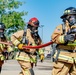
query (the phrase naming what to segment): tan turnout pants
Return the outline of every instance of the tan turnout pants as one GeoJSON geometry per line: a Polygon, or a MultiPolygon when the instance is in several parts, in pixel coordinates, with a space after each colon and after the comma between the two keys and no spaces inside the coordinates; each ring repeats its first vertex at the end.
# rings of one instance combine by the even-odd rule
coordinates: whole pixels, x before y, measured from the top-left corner
{"type": "Polygon", "coordinates": [[[76,64],[72,64],[61,62],[57,61],[59,62],[54,62],[53,65],[52,75],[68,75],[69,72],[69,75],[76,75],[76,64]]]}
{"type": "Polygon", "coordinates": [[[24,61],[20,60],[18,60],[18,62],[20,65],[22,70],[21,71],[19,75],[31,75],[29,70],[31,67],[31,63],[29,62],[24,61]]]}

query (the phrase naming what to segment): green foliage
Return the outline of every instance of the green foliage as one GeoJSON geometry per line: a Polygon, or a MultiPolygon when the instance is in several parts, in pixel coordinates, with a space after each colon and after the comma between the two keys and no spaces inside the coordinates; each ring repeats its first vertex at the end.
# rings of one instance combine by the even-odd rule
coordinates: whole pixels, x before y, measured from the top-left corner
{"type": "Polygon", "coordinates": [[[26,13],[22,12],[17,12],[13,11],[6,14],[3,14],[1,18],[3,23],[5,23],[6,27],[7,28],[9,28],[13,26],[19,27],[18,26],[24,27],[25,23],[22,17],[20,16],[24,16],[26,13]]]}
{"type": "Polygon", "coordinates": [[[25,2],[21,2],[18,0],[0,0],[0,22],[4,23],[6,27],[6,34],[9,38],[10,35],[18,30],[19,30],[23,29],[26,24],[24,21],[24,19],[22,17],[25,15],[27,15],[27,12],[22,12],[24,11],[20,12],[14,11],[20,7],[18,6],[20,6],[25,2]]]}

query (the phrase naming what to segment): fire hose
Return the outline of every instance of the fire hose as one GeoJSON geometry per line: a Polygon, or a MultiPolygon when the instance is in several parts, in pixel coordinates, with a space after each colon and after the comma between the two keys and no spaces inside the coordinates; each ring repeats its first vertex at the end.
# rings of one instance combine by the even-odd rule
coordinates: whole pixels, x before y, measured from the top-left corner
{"type": "Polygon", "coordinates": [[[0,40],[0,44],[10,45],[14,45],[10,42],[1,42],[0,40]]]}
{"type": "MultiPolygon", "coordinates": [[[[45,47],[50,45],[54,43],[51,41],[50,42],[43,44],[36,46],[29,46],[23,45],[23,49],[36,49],[45,47]]],[[[0,44],[13,45],[12,43],[6,42],[0,42],[0,44]]]]}
{"type": "MultiPolygon", "coordinates": [[[[54,43],[51,41],[50,42],[43,44],[36,46],[28,46],[24,45],[22,46],[24,50],[25,49],[37,49],[45,47],[50,45],[54,43]]],[[[0,42],[1,44],[12,45],[14,45],[10,42],[0,42]]],[[[56,35],[54,39],[59,35],[59,33],[57,36],[56,35]]]]}
{"type": "MultiPolygon", "coordinates": [[[[43,44],[36,46],[28,46],[24,45],[22,46],[24,50],[25,49],[37,49],[45,47],[50,45],[54,43],[51,41],[50,42],[43,44]]],[[[9,42],[10,43],[4,42],[0,42],[1,44],[12,45],[13,45],[13,44],[9,42]]],[[[57,36],[56,35],[54,39],[59,35],[59,33],[57,36]]]]}
{"type": "Polygon", "coordinates": [[[50,42],[43,44],[36,46],[25,46],[24,44],[23,49],[36,49],[45,47],[50,45],[54,43],[51,41],[50,42]]]}
{"type": "MultiPolygon", "coordinates": [[[[50,45],[54,43],[51,41],[49,42],[41,45],[35,46],[23,46],[23,49],[36,49],[45,47],[50,45]]],[[[59,35],[58,33],[58,35],[54,37],[54,39],[59,35]]]]}

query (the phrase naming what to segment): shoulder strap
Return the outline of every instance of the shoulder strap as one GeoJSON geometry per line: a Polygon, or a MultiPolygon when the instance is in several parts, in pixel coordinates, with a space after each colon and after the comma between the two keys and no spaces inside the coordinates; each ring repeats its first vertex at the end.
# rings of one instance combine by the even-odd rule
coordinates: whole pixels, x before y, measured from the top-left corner
{"type": "Polygon", "coordinates": [[[65,34],[65,25],[63,23],[62,26],[63,34],[65,34]]]}
{"type": "Polygon", "coordinates": [[[25,44],[26,42],[26,27],[24,30],[23,36],[21,42],[21,43],[25,44]]]}

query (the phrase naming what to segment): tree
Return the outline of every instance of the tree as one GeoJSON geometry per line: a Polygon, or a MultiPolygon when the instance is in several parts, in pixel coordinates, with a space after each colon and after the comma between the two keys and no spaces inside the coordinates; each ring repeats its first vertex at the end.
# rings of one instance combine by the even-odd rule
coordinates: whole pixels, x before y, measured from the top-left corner
{"type": "Polygon", "coordinates": [[[0,22],[4,23],[6,27],[7,32],[6,30],[6,32],[8,36],[12,33],[18,30],[23,29],[26,24],[24,21],[24,19],[22,17],[25,15],[27,15],[27,12],[22,12],[24,11],[20,12],[14,11],[20,7],[18,6],[20,6],[25,2],[21,2],[18,0],[0,0],[0,22]]]}

